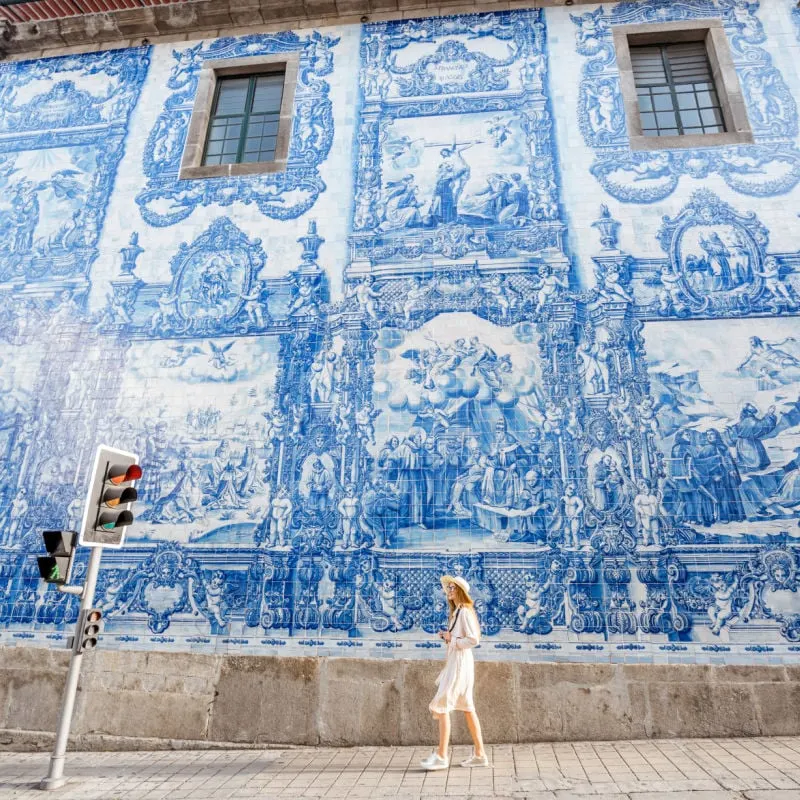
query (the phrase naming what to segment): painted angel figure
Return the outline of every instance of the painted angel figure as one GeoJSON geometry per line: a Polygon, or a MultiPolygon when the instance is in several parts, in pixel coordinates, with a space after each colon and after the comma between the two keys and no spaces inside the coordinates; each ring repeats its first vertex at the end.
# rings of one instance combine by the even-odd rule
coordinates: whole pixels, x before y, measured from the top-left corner
{"type": "Polygon", "coordinates": [[[763,69],[750,73],[745,84],[749,91],[751,103],[755,106],[762,124],[769,124],[771,115],[774,115],[775,120],[784,120],[786,113],[784,101],[780,94],[780,88],[776,83],[777,71],[763,69]]]}
{"type": "Polygon", "coordinates": [[[489,122],[488,132],[492,139],[495,148],[500,148],[511,137],[513,132],[508,121],[500,116],[494,116],[489,122]]]}
{"type": "Polygon", "coordinates": [[[302,277],[296,284],[295,294],[291,302],[287,312],[288,317],[299,315],[312,317],[316,317],[320,314],[317,279],[309,277],[302,277]]]}
{"type": "Polygon", "coordinates": [[[410,323],[413,312],[418,310],[424,307],[424,302],[433,289],[432,284],[424,285],[419,277],[415,276],[412,280],[411,285],[407,290],[406,297],[402,304],[402,310],[406,323],[410,323]]]}
{"type": "Polygon", "coordinates": [[[579,371],[586,387],[592,394],[607,394],[610,390],[610,363],[612,354],[605,343],[601,341],[592,342],[585,340],[577,347],[577,356],[579,363],[579,371]]]}
{"type": "Polygon", "coordinates": [[[262,412],[267,422],[266,438],[269,442],[275,440],[282,441],[285,439],[288,422],[285,414],[276,404],[270,412],[262,412]]]}
{"type": "Polygon", "coordinates": [[[210,620],[222,629],[228,624],[224,614],[223,606],[225,590],[225,573],[217,569],[212,575],[211,580],[204,584],[205,594],[205,603],[210,620]]]}
{"type": "Polygon", "coordinates": [[[346,444],[350,437],[353,431],[352,423],[353,409],[351,404],[346,401],[342,401],[335,406],[332,412],[333,419],[336,430],[336,438],[338,443],[342,444],[346,444]]]}
{"type": "Polygon", "coordinates": [[[595,133],[606,132],[612,134],[617,132],[621,126],[622,118],[618,108],[618,97],[614,90],[613,86],[606,82],[600,85],[596,90],[589,86],[584,87],[589,111],[589,122],[592,129],[595,133]]]}
{"type": "Polygon", "coordinates": [[[374,408],[371,402],[367,401],[355,414],[355,421],[357,430],[359,437],[364,444],[376,444],[374,425],[374,420],[380,415],[381,411],[374,408]]]}
{"type": "Polygon", "coordinates": [[[738,579],[735,575],[730,585],[720,573],[713,573],[710,577],[708,582],[713,594],[713,601],[708,608],[708,615],[712,623],[711,632],[715,635],[719,635],[723,626],[736,620],[733,605],[733,599],[738,586],[738,579]]]}
{"type": "Polygon", "coordinates": [[[784,279],[781,275],[781,267],[775,256],[767,256],[764,260],[761,271],[756,271],[756,275],[764,280],[764,289],[776,299],[785,301],[790,308],[796,307],[797,303],[784,279]]]}
{"type": "Polygon", "coordinates": [[[240,296],[243,303],[243,309],[247,315],[250,327],[261,328],[272,321],[268,308],[268,301],[269,295],[268,284],[266,280],[261,280],[254,285],[249,293],[244,293],[240,296]]]}
{"type": "Polygon", "coordinates": [[[228,354],[236,341],[232,341],[224,345],[220,346],[209,340],[209,346],[212,352],[209,358],[209,363],[218,370],[222,370],[231,367],[235,364],[236,359],[228,354]]]}
{"type": "Polygon", "coordinates": [[[685,305],[682,286],[683,276],[677,272],[673,272],[670,264],[666,263],[662,265],[658,278],[658,284],[660,288],[657,293],[657,298],[659,306],[659,310],[662,314],[666,314],[673,310],[682,309],[685,305]]]}
{"type": "Polygon", "coordinates": [[[537,300],[535,312],[540,313],[549,302],[556,300],[562,290],[569,290],[569,283],[567,277],[556,274],[549,265],[543,265],[538,272],[538,279],[535,287],[537,290],[537,300]]]}
{"type": "Polygon", "coordinates": [[[377,300],[381,299],[381,293],[374,288],[374,278],[371,276],[367,276],[356,284],[348,288],[347,297],[355,297],[358,308],[368,319],[377,320],[378,318],[377,300]]]}
{"type": "Polygon", "coordinates": [[[635,301],[633,297],[620,283],[621,276],[619,267],[615,264],[611,264],[603,273],[601,277],[601,282],[598,291],[599,296],[611,301],[619,302],[620,300],[631,303],[635,301]]]}

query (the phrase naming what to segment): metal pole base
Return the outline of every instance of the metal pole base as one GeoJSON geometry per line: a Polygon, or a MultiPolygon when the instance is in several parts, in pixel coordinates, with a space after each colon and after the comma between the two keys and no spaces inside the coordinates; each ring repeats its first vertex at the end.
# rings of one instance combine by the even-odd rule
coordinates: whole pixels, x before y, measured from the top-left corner
{"type": "Polygon", "coordinates": [[[38,786],[39,789],[45,791],[50,791],[58,789],[62,787],[68,783],[70,779],[65,777],[58,778],[46,778],[42,780],[38,786]]]}

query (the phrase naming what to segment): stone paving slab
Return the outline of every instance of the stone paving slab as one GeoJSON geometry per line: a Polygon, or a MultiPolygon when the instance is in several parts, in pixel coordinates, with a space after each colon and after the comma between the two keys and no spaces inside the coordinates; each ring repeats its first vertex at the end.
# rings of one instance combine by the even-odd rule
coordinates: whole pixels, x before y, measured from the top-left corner
{"type": "MultiPolygon", "coordinates": [[[[545,743],[490,746],[491,768],[468,770],[456,765],[470,753],[468,747],[454,747],[450,770],[428,773],[419,770],[418,763],[430,750],[416,747],[302,748],[288,750],[115,752],[70,753],[66,762],[70,783],[50,795],[65,800],[277,800],[288,798],[355,798],[411,800],[457,797],[472,800],[700,800],[800,800],[800,736],[750,739],[545,743]]],[[[0,753],[0,799],[39,800],[48,795],[36,789],[48,766],[47,753],[0,753]]]]}

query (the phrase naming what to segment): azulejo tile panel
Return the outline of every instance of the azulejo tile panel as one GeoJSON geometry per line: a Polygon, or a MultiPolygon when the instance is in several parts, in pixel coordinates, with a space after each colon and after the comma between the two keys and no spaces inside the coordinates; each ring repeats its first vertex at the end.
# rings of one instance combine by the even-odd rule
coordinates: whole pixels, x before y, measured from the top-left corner
{"type": "Polygon", "coordinates": [[[718,174],[734,192],[759,197],[790,192],[800,178],[800,156],[795,145],[798,129],[796,100],[765,46],[766,36],[758,12],[760,3],[743,0],[716,0],[682,3],[648,0],[598,8],[571,18],[575,26],[576,53],[586,58],[580,88],[578,123],[586,144],[596,152],[591,171],[607,193],[620,200],[633,203],[654,203],[675,192],[683,176],[701,180],[718,174]],[[611,31],[614,25],[703,19],[720,18],[725,28],[747,107],[755,144],[716,148],[635,152],[630,151],[611,31]]]}
{"type": "Polygon", "coordinates": [[[99,441],[139,452],[145,470],[137,521],[125,550],[105,555],[97,593],[107,619],[106,646],[217,651],[430,657],[440,646],[433,635],[447,616],[437,577],[447,571],[470,580],[485,635],[482,658],[716,662],[796,662],[800,648],[798,561],[800,347],[797,338],[799,239],[787,249],[796,210],[777,214],[765,203],[779,192],[796,199],[793,86],[771,67],[770,43],[754,3],[645,3],[601,6],[569,21],[567,10],[511,12],[363,25],[358,38],[342,31],[246,36],[162,49],[147,105],[154,123],[141,160],[122,159],[122,143],[139,118],[129,118],[148,69],[149,49],[4,66],[0,76],[0,148],[6,154],[0,215],[11,243],[2,256],[0,393],[0,643],[60,644],[77,613],[76,602],[40,585],[34,560],[41,528],[76,525],[92,450],[99,441]],[[639,20],[696,18],[721,15],[738,54],[759,141],[752,148],[670,153],[658,175],[638,171],[602,89],[616,86],[608,25],[639,20]],[[289,167],[285,175],[179,182],[176,170],[202,60],[300,51],[301,65],[289,167]],[[581,99],[581,135],[597,163],[582,179],[593,208],[565,208],[562,154],[576,147],[572,132],[559,129],[553,69],[575,46],[547,33],[553,19],[557,30],[577,30],[584,70],[571,91],[581,99]],[[325,215],[326,179],[346,171],[353,180],[352,208],[325,215]],[[751,74],[772,74],[771,131],[761,130],[751,74]],[[115,175],[121,195],[139,215],[100,229],[115,175]],[[568,234],[592,251],[593,282],[567,246],[568,234]],[[341,269],[326,254],[346,244],[345,285],[330,285],[341,269]],[[757,169],[722,169],[737,159],[755,159],[757,169]],[[115,271],[89,269],[99,250],[115,271]],[[120,136],[117,151],[100,145],[101,136],[120,136]],[[84,300],[101,283],[99,307],[84,300]],[[640,205],[666,199],[656,214],[640,205]],[[295,260],[274,265],[292,247],[295,260]]]}

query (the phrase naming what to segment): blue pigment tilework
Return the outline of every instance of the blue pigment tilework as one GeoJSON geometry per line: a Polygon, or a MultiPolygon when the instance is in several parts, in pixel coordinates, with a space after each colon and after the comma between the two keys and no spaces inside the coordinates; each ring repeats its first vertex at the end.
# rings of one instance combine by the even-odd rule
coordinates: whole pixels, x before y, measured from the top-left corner
{"type": "Polygon", "coordinates": [[[145,471],[136,520],[125,549],[105,554],[97,594],[106,616],[105,646],[219,652],[424,658],[442,655],[434,635],[448,615],[438,577],[447,572],[469,580],[485,636],[480,658],[639,662],[796,661],[800,652],[797,509],[800,505],[800,347],[797,337],[799,251],[775,246],[777,230],[758,199],[792,191],[796,170],[794,102],[771,61],[755,3],[607,5],[573,18],[585,67],[573,89],[583,106],[581,132],[597,161],[584,179],[600,199],[594,217],[574,234],[595,240],[593,288],[583,288],[566,242],[570,216],[565,209],[551,87],[554,56],[542,10],[363,25],[360,36],[276,34],[218,40],[163,54],[168,71],[135,185],[127,179],[120,188],[139,215],[129,219],[105,301],[95,309],[84,302],[117,158],[98,146],[98,125],[121,142],[149,62],[141,50],[2,66],[1,219],[10,246],[1,254],[0,388],[0,644],[63,646],[64,630],[77,617],[76,601],[40,584],[35,561],[41,528],[77,525],[92,451],[99,442],[137,452],[145,471]],[[600,102],[604,86],[616,87],[608,29],[613,23],[700,17],[722,15],[742,68],[759,143],[745,151],[707,150],[700,173],[694,153],[678,151],[653,175],[627,150],[614,107],[600,102]],[[287,174],[234,180],[178,182],[176,175],[200,64],[204,59],[300,51],[301,77],[287,174]],[[338,218],[314,216],[326,197],[323,175],[335,136],[352,137],[353,208],[338,218]],[[349,130],[334,131],[336,85],[357,99],[349,130]],[[347,253],[344,287],[331,282],[325,236],[347,253]],[[656,201],[677,192],[651,231],[637,217],[637,203],[656,201]],[[758,76],[770,74],[764,113],[772,134],[759,128],[758,76]],[[696,187],[677,196],[679,183],[713,174],[725,178],[696,187]],[[737,159],[756,159],[764,171],[727,169],[737,159]],[[611,213],[614,197],[631,201],[631,214],[611,213]],[[274,269],[274,253],[292,249],[294,259],[274,269]],[[299,233],[283,226],[308,212],[299,233]]]}

